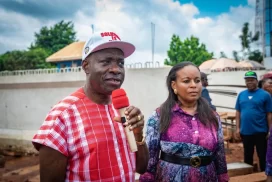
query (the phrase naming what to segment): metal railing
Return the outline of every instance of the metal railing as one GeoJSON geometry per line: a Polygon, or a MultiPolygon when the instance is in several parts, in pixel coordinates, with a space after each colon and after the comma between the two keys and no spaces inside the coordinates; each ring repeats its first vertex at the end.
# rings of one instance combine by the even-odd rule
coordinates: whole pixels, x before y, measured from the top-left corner
{"type": "Polygon", "coordinates": [[[140,68],[159,68],[161,67],[160,62],[156,61],[157,62],[152,63],[154,62],[147,62],[143,63],[139,62],[130,64],[125,64],[126,69],[127,68],[131,68],[135,69],[140,68]]]}
{"type": "Polygon", "coordinates": [[[257,71],[264,70],[269,71],[269,69],[255,68],[224,68],[222,69],[218,69],[210,70],[210,72],[229,72],[244,71],[257,71]]]}
{"type": "Polygon", "coordinates": [[[81,67],[71,67],[69,68],[60,68],[42,69],[24,70],[6,71],[4,71],[0,72],[0,76],[15,76],[32,75],[49,74],[62,73],[79,72],[83,71],[81,67]]]}
{"type": "MultiPolygon", "coordinates": [[[[84,71],[83,70],[81,66],[77,67],[61,68],[40,69],[26,70],[5,71],[0,72],[0,76],[14,76],[33,75],[50,74],[63,73],[80,72],[84,71]]],[[[160,63],[158,61],[154,63],[150,62],[147,62],[143,63],[139,62],[131,64],[125,64],[125,68],[137,69],[148,68],[157,68],[161,67],[160,63]]]]}

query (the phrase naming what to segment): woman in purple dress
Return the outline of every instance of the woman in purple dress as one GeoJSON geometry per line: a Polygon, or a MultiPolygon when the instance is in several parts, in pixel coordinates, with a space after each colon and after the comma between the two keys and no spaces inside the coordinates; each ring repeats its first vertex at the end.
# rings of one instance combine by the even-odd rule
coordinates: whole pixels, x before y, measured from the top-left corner
{"type": "Polygon", "coordinates": [[[219,117],[209,106],[205,99],[200,97],[202,88],[200,72],[198,68],[190,62],[183,62],[174,66],[170,71],[167,78],[167,85],[169,93],[167,100],[157,109],[149,119],[147,123],[147,136],[146,140],[148,145],[150,156],[147,172],[140,176],[140,182],[224,182],[229,180],[226,163],[224,148],[223,136],[221,123],[219,117]]]}

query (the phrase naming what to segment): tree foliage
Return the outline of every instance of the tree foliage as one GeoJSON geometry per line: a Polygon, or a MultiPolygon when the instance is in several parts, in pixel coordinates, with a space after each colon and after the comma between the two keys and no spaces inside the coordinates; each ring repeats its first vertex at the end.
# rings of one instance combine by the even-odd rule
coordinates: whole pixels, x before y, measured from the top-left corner
{"type": "Polygon", "coordinates": [[[227,58],[226,54],[222,51],[220,53],[220,58],[227,58]]]}
{"type": "Polygon", "coordinates": [[[206,48],[206,47],[202,42],[200,45],[199,39],[196,37],[192,36],[189,38],[187,38],[183,41],[180,40],[179,36],[178,36],[174,34],[171,39],[170,48],[167,52],[168,56],[167,60],[166,58],[164,64],[173,66],[180,62],[186,61],[190,61],[197,65],[198,66],[203,62],[213,57],[213,53],[209,53],[206,48]]]}
{"type": "Polygon", "coordinates": [[[238,62],[240,59],[239,55],[237,54],[240,54],[236,51],[233,51],[233,55],[234,59],[238,62]]]}
{"type": "Polygon", "coordinates": [[[239,37],[241,41],[242,49],[242,51],[252,52],[250,51],[251,45],[251,44],[259,40],[259,32],[255,33],[257,34],[252,35],[252,33],[249,29],[249,23],[247,22],[245,23],[244,24],[244,25],[242,29],[242,33],[239,37]]]}
{"type": "Polygon", "coordinates": [[[239,38],[241,42],[241,51],[233,51],[233,56],[236,61],[244,60],[249,59],[247,60],[252,60],[256,61],[260,63],[263,61],[263,56],[261,52],[257,49],[252,51],[251,49],[253,44],[259,40],[259,36],[260,36],[259,32],[258,32],[253,35],[249,28],[249,23],[247,22],[245,23],[244,24],[241,33],[241,34],[239,37],[239,38]],[[242,54],[239,54],[240,53],[242,54]]]}
{"type": "Polygon", "coordinates": [[[0,56],[0,71],[4,71],[6,70],[11,71],[16,70],[35,69],[51,68],[54,66],[50,63],[45,62],[46,57],[48,57],[48,52],[43,49],[39,48],[27,51],[22,51],[14,50],[16,51],[7,52],[4,54],[0,56]]]}
{"type": "Polygon", "coordinates": [[[76,33],[74,29],[74,26],[72,22],[66,22],[62,21],[52,26],[54,27],[47,28],[49,27],[42,27],[39,33],[35,33],[35,39],[33,44],[31,44],[30,49],[42,48],[46,50],[50,54],[52,54],[56,52],[66,46],[76,41],[76,33]]]}
{"type": "Polygon", "coordinates": [[[54,64],[45,62],[45,59],[49,56],[54,53],[73,42],[76,41],[76,33],[74,29],[74,26],[72,22],[66,22],[62,21],[49,28],[47,27],[42,27],[39,33],[35,33],[35,38],[34,43],[30,46],[29,50],[19,51],[20,50],[10,51],[0,55],[0,71],[10,70],[10,71],[14,70],[37,69],[50,68],[54,67],[54,64]]]}
{"type": "Polygon", "coordinates": [[[250,52],[250,53],[248,57],[249,60],[253,60],[260,63],[263,61],[263,57],[262,53],[258,50],[257,50],[250,52]]]}

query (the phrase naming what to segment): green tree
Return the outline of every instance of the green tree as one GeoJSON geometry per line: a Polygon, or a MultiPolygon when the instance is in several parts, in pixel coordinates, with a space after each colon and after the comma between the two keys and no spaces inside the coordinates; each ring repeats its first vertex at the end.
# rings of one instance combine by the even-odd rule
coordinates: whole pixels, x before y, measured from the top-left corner
{"type": "Polygon", "coordinates": [[[39,33],[35,33],[35,39],[33,44],[31,44],[30,49],[42,48],[46,50],[50,55],[56,52],[66,46],[76,41],[76,32],[75,32],[73,23],[71,21],[67,22],[61,21],[50,28],[46,27],[42,27],[39,33]]]}
{"type": "Polygon", "coordinates": [[[263,60],[263,56],[262,53],[258,50],[256,50],[252,52],[251,51],[248,57],[249,60],[253,60],[259,62],[260,64],[263,60]]]}
{"type": "Polygon", "coordinates": [[[203,62],[213,57],[213,53],[209,53],[206,49],[206,47],[203,43],[199,44],[199,39],[196,37],[192,36],[189,38],[187,38],[183,41],[180,40],[179,36],[178,36],[174,34],[171,39],[170,48],[167,52],[168,56],[168,60],[166,58],[164,64],[173,66],[180,62],[186,61],[190,61],[197,65],[198,66],[203,62]]]}
{"type": "Polygon", "coordinates": [[[220,58],[227,58],[226,54],[222,51],[220,53],[220,58]]]}
{"type": "Polygon", "coordinates": [[[237,62],[240,61],[241,57],[240,59],[239,54],[237,51],[233,51],[233,56],[234,58],[237,62]]]}
{"type": "Polygon", "coordinates": [[[34,49],[27,51],[17,51],[19,50],[7,52],[4,54],[0,56],[0,71],[4,71],[6,70],[10,71],[17,70],[36,69],[50,68],[54,67],[54,64],[49,63],[45,62],[45,58],[49,56],[47,51],[43,49],[39,48],[35,49],[34,49]]]}
{"type": "Polygon", "coordinates": [[[1,55],[0,57],[0,61],[2,66],[1,67],[1,71],[3,71],[10,70],[8,71],[16,70],[20,70],[25,67],[24,66],[25,63],[22,63],[21,60],[23,56],[25,51],[14,50],[14,51],[7,52],[1,55]]]}
{"type": "Polygon", "coordinates": [[[263,61],[263,57],[262,53],[258,50],[251,50],[252,44],[253,44],[259,40],[259,32],[258,32],[253,35],[249,28],[249,23],[247,22],[245,23],[244,23],[241,34],[239,37],[239,38],[241,42],[241,47],[242,47],[241,51],[237,52],[239,51],[233,51],[233,57],[234,57],[236,61],[245,60],[247,59],[256,61],[261,63],[263,61]],[[239,52],[243,55],[239,56],[239,52]]]}
{"type": "Polygon", "coordinates": [[[74,26],[72,22],[66,22],[62,21],[51,27],[42,27],[39,33],[35,33],[35,40],[34,42],[27,51],[18,51],[18,50],[7,52],[1,55],[0,56],[0,71],[8,70],[12,71],[13,70],[38,69],[51,68],[56,66],[52,63],[47,63],[45,60],[47,57],[73,42],[76,41],[76,33],[74,29],[74,26]]]}
{"type": "Polygon", "coordinates": [[[22,61],[27,63],[28,64],[24,67],[27,69],[40,69],[51,68],[55,67],[55,64],[51,63],[49,63],[45,61],[48,56],[49,56],[48,52],[44,49],[40,48],[35,48],[37,49],[32,49],[28,51],[26,51],[22,61]]]}
{"type": "Polygon", "coordinates": [[[242,29],[242,33],[239,37],[241,41],[242,49],[243,53],[244,51],[246,55],[247,51],[249,54],[251,51],[251,44],[259,40],[259,32],[258,32],[253,35],[252,36],[252,32],[249,29],[249,23],[247,22],[245,23],[244,24],[244,25],[242,29]]]}

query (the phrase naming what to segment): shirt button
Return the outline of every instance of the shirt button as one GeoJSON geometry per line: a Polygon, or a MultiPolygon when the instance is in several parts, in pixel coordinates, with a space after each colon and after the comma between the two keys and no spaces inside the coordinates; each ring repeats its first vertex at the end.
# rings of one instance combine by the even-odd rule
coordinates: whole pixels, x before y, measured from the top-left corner
{"type": "Polygon", "coordinates": [[[192,119],[193,120],[195,120],[194,116],[192,119]]]}
{"type": "Polygon", "coordinates": [[[198,131],[193,132],[196,134],[197,134],[200,132],[198,131]]]}

